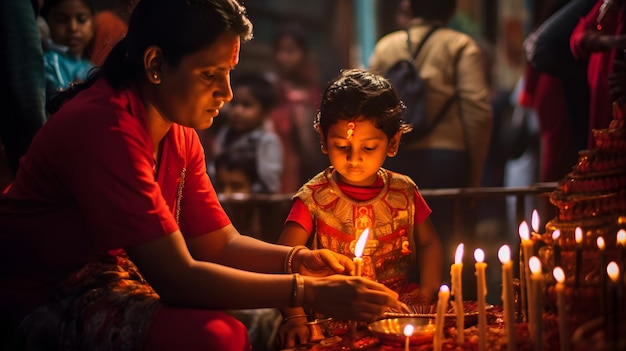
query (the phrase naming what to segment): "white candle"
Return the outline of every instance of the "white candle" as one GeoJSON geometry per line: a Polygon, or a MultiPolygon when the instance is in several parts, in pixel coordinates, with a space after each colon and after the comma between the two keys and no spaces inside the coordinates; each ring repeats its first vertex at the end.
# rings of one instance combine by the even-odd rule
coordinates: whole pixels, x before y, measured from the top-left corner
{"type": "Polygon", "coordinates": [[[626,271],[626,230],[622,229],[620,229],[617,234],[616,239],[616,243],[617,245],[620,249],[620,260],[621,258],[620,267],[622,272],[626,271]]]}
{"type": "Polygon", "coordinates": [[[608,305],[606,302],[608,297],[607,294],[607,286],[606,261],[607,259],[605,249],[605,242],[602,236],[598,236],[596,239],[596,243],[600,253],[600,267],[599,276],[601,291],[600,303],[601,307],[601,311],[606,321],[606,319],[611,312],[607,309],[608,305]]]}
{"type": "MultiPolygon", "coordinates": [[[[353,262],[355,266],[355,276],[362,276],[362,266],[363,262],[362,255],[368,238],[369,232],[369,228],[366,228],[361,234],[358,239],[355,245],[355,257],[353,258],[353,262]]],[[[357,328],[357,321],[350,321],[350,329],[352,333],[355,333],[357,328]]]]}
{"type": "Polygon", "coordinates": [[[618,341],[618,330],[619,322],[621,319],[620,313],[621,307],[619,303],[620,295],[618,298],[619,280],[620,270],[618,264],[612,260],[606,267],[607,275],[610,281],[610,285],[608,303],[610,313],[607,317],[607,339],[610,345],[617,347],[618,341]]]}
{"type": "Polygon", "coordinates": [[[455,255],[455,263],[450,267],[452,295],[455,297],[454,301],[457,332],[457,344],[464,344],[464,309],[462,293],[462,273],[463,263],[462,263],[464,251],[464,244],[460,243],[457,247],[455,255]]]}
{"type": "Polygon", "coordinates": [[[575,288],[579,287],[580,276],[582,268],[582,249],[583,233],[581,227],[576,227],[575,230],[576,253],[575,280],[575,288]]]}
{"type": "Polygon", "coordinates": [[[528,321],[529,308],[533,304],[531,300],[532,297],[530,292],[531,288],[530,279],[530,273],[528,266],[529,259],[533,254],[533,243],[530,237],[528,225],[526,221],[522,221],[519,227],[518,231],[521,241],[521,248],[523,257],[523,261],[520,262],[520,273],[522,280],[521,290],[523,307],[522,309],[524,320],[528,321]]]}
{"type": "Polygon", "coordinates": [[[566,318],[567,314],[565,303],[565,273],[561,267],[555,267],[553,270],[553,275],[556,281],[555,288],[556,297],[557,301],[558,319],[559,329],[559,337],[560,351],[569,351],[569,335],[566,318]]]}
{"type": "Polygon", "coordinates": [[[539,231],[538,231],[540,219],[538,213],[536,209],[534,209],[532,213],[531,220],[531,224],[533,232],[533,235],[539,235],[539,231]]]}
{"type": "Polygon", "coordinates": [[[407,324],[404,328],[403,332],[406,338],[405,341],[405,351],[409,351],[410,338],[412,335],[414,331],[414,326],[410,324],[407,324]]]}
{"type": "Polygon", "coordinates": [[[533,305],[529,307],[529,328],[531,333],[531,337],[534,342],[534,351],[543,351],[543,338],[542,334],[543,326],[542,320],[543,316],[543,303],[542,299],[543,283],[543,277],[541,263],[538,257],[532,256],[529,260],[529,266],[531,273],[532,297],[531,302],[532,300],[533,305]]]}
{"type": "Polygon", "coordinates": [[[449,289],[447,285],[442,285],[439,290],[435,321],[435,333],[433,339],[433,347],[434,351],[442,351],[443,337],[444,321],[446,313],[448,308],[448,304],[450,293],[449,289]]]}
{"type": "Polygon", "coordinates": [[[368,237],[369,233],[369,228],[366,228],[361,234],[358,239],[355,245],[355,256],[353,260],[355,267],[355,276],[361,276],[362,272],[362,264],[363,260],[361,256],[362,256],[368,237]]]}
{"type": "Polygon", "coordinates": [[[559,229],[557,229],[553,231],[552,235],[553,243],[554,263],[555,266],[560,266],[561,264],[561,251],[559,243],[560,236],[561,234],[559,229]]]}
{"type": "Polygon", "coordinates": [[[479,248],[474,251],[474,257],[476,261],[475,266],[475,272],[477,279],[477,304],[479,315],[478,319],[479,333],[479,351],[486,351],[487,340],[486,299],[487,290],[485,272],[487,265],[484,261],[485,255],[482,249],[479,248]]]}
{"type": "Polygon", "coordinates": [[[498,256],[502,266],[502,293],[501,297],[503,302],[504,322],[505,326],[507,351],[516,351],[516,339],[514,302],[513,279],[513,264],[510,258],[511,254],[510,249],[508,245],[503,245],[498,252],[498,256]]]}

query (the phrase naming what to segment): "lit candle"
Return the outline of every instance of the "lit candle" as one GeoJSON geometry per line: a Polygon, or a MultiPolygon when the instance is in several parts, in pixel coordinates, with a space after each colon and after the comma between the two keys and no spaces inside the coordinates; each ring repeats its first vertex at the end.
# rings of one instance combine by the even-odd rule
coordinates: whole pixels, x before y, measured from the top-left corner
{"type": "Polygon", "coordinates": [[[622,229],[620,229],[617,234],[617,245],[620,249],[621,262],[620,263],[621,267],[620,271],[625,273],[626,269],[626,230],[622,229]]]}
{"type": "Polygon", "coordinates": [[[521,241],[522,258],[520,261],[520,276],[522,285],[520,291],[522,298],[522,312],[525,321],[528,321],[528,317],[529,309],[532,304],[530,290],[531,290],[530,283],[530,272],[528,268],[528,260],[533,254],[533,243],[530,237],[528,225],[526,221],[522,221],[519,227],[519,234],[521,241]]]}
{"type": "Polygon", "coordinates": [[[477,248],[474,252],[474,257],[476,261],[475,266],[475,272],[477,279],[477,305],[479,314],[478,318],[479,332],[479,351],[486,351],[487,332],[486,307],[486,299],[487,289],[485,275],[485,270],[487,265],[484,261],[485,255],[483,249],[477,248]]]}
{"type": "Polygon", "coordinates": [[[457,342],[459,345],[464,343],[464,310],[462,292],[462,273],[463,263],[462,263],[464,251],[464,244],[460,243],[457,247],[455,255],[455,263],[451,267],[451,285],[452,295],[455,297],[454,302],[456,319],[457,333],[457,342]]]}
{"type": "Polygon", "coordinates": [[[539,235],[539,229],[538,231],[540,221],[538,213],[536,209],[534,209],[532,213],[531,220],[531,224],[533,232],[533,235],[539,235]]]}
{"type": "Polygon", "coordinates": [[[575,282],[575,287],[578,288],[579,286],[580,277],[582,266],[582,249],[583,233],[581,227],[576,227],[575,230],[576,251],[575,282]]]}
{"type": "Polygon", "coordinates": [[[610,299],[609,299],[611,306],[609,307],[611,312],[608,318],[609,318],[607,331],[608,335],[608,339],[614,348],[617,349],[618,339],[618,328],[620,317],[618,314],[620,311],[619,301],[622,297],[618,297],[619,281],[620,270],[618,264],[612,260],[605,269],[611,283],[610,286],[610,299]]]}
{"type": "Polygon", "coordinates": [[[403,332],[406,338],[405,341],[405,351],[409,351],[409,348],[410,338],[412,335],[414,331],[414,329],[413,325],[409,324],[407,324],[404,328],[403,332]]]}
{"type": "Polygon", "coordinates": [[[532,299],[533,305],[529,307],[529,328],[531,333],[531,337],[534,342],[534,351],[543,351],[543,339],[542,335],[543,325],[542,321],[543,315],[543,303],[542,299],[543,283],[543,277],[541,263],[538,257],[532,256],[529,260],[529,266],[531,273],[532,299]]]}
{"type": "Polygon", "coordinates": [[[361,276],[362,272],[362,264],[363,260],[361,256],[362,256],[368,237],[369,233],[369,228],[366,228],[361,234],[358,239],[355,245],[355,256],[353,260],[355,267],[355,276],[361,276]]]}
{"type": "Polygon", "coordinates": [[[561,251],[559,242],[561,233],[559,229],[557,229],[553,231],[552,235],[553,243],[554,263],[555,266],[560,266],[561,264],[561,251]]]}
{"type": "Polygon", "coordinates": [[[438,295],[438,300],[436,309],[435,326],[435,333],[433,339],[433,347],[434,351],[442,351],[443,337],[444,321],[446,312],[447,312],[450,293],[448,286],[444,284],[440,288],[438,295]]]}
{"type": "Polygon", "coordinates": [[[498,252],[498,257],[502,265],[502,291],[501,298],[503,302],[504,321],[506,333],[506,342],[508,351],[516,351],[515,319],[513,281],[513,268],[510,249],[508,245],[503,245],[498,252]]]}
{"type": "Polygon", "coordinates": [[[560,351],[569,351],[569,343],[567,322],[566,317],[565,294],[565,273],[561,267],[555,267],[553,270],[553,275],[556,281],[555,288],[556,297],[557,301],[558,319],[559,329],[559,337],[560,351]]]}
{"type": "Polygon", "coordinates": [[[598,236],[596,239],[596,243],[600,254],[599,275],[599,278],[601,290],[600,306],[600,310],[606,320],[607,316],[611,312],[607,309],[608,305],[606,302],[607,296],[606,265],[607,267],[606,261],[605,242],[602,236],[598,236]]]}
{"type": "MultiPolygon", "coordinates": [[[[358,239],[355,245],[355,256],[353,260],[355,267],[355,276],[362,276],[362,266],[363,262],[362,255],[368,238],[369,232],[369,228],[366,228],[361,234],[358,239]]],[[[355,333],[357,328],[357,321],[350,321],[350,329],[352,333],[355,333]]]]}

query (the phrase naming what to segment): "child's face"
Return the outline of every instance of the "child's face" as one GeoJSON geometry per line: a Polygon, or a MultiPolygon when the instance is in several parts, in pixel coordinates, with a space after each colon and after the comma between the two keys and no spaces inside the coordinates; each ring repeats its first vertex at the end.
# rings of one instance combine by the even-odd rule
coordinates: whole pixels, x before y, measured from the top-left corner
{"type": "Polygon", "coordinates": [[[233,92],[234,96],[229,108],[228,122],[232,129],[240,133],[250,132],[263,124],[265,116],[265,112],[260,102],[253,94],[250,88],[244,86],[234,88],[233,92]]]}
{"type": "Polygon", "coordinates": [[[93,32],[92,13],[89,7],[84,4],[81,0],[65,0],[50,10],[47,20],[50,30],[50,37],[54,43],[69,47],[69,52],[81,58],[86,48],[93,36],[93,32]]]}
{"type": "Polygon", "coordinates": [[[238,170],[229,170],[224,167],[216,169],[216,188],[219,193],[228,194],[250,194],[252,185],[250,180],[244,171],[238,170]]]}
{"type": "Polygon", "coordinates": [[[355,186],[368,186],[374,183],[377,178],[377,172],[384,162],[387,156],[394,156],[397,150],[401,133],[396,134],[390,141],[385,133],[368,120],[358,119],[352,122],[341,121],[330,126],[327,136],[323,137],[324,151],[328,156],[331,163],[339,175],[339,180],[355,186]],[[348,140],[349,123],[353,123],[352,136],[348,140]]]}
{"type": "Polygon", "coordinates": [[[305,53],[292,37],[284,36],[278,40],[275,53],[275,59],[277,67],[282,75],[290,75],[294,73],[302,66],[305,61],[305,53]]]}

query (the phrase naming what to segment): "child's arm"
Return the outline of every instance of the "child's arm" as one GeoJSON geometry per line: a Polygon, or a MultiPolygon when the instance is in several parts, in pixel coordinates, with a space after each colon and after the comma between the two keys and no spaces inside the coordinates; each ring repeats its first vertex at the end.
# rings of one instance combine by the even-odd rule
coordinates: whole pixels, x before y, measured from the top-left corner
{"type": "Polygon", "coordinates": [[[442,257],[442,248],[440,240],[430,218],[427,218],[416,226],[415,235],[416,239],[417,255],[419,261],[420,273],[420,293],[426,297],[431,301],[441,285],[442,257]]]}

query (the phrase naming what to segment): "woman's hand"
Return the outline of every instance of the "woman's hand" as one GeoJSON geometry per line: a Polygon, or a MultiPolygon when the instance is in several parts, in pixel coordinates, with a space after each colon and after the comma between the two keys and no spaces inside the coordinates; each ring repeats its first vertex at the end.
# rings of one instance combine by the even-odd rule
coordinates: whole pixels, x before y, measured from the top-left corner
{"type": "Polygon", "coordinates": [[[401,310],[401,305],[398,299],[398,294],[381,284],[362,277],[347,277],[338,275],[321,278],[305,278],[304,307],[313,309],[326,316],[347,320],[353,320],[371,322],[382,316],[389,309],[401,310]]]}
{"type": "Polygon", "coordinates": [[[303,275],[322,277],[337,274],[349,275],[353,273],[355,268],[351,259],[346,256],[327,249],[321,249],[319,250],[299,250],[293,258],[292,269],[293,272],[297,272],[303,275]]]}

